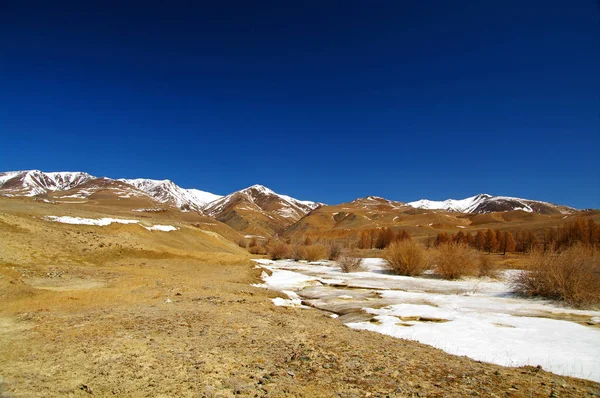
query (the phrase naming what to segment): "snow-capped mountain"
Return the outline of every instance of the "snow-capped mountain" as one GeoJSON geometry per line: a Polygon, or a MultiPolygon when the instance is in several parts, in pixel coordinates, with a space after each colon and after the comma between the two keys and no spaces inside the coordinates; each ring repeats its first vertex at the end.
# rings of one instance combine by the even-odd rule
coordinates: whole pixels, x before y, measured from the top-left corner
{"type": "Polygon", "coordinates": [[[409,205],[415,208],[435,210],[441,210],[464,213],[481,213],[502,212],[516,210],[520,210],[532,213],[550,214],[557,213],[569,214],[577,210],[567,206],[563,206],[545,202],[505,196],[494,196],[487,194],[480,194],[475,196],[459,200],[449,199],[442,201],[435,201],[424,199],[407,203],[409,205]]]}
{"type": "Polygon", "coordinates": [[[203,191],[196,189],[185,189],[178,186],[170,180],[163,180],[141,179],[119,179],[119,180],[135,187],[151,196],[161,203],[170,203],[183,210],[192,210],[201,211],[204,206],[222,197],[222,196],[203,191]]]}
{"type": "Polygon", "coordinates": [[[83,172],[44,172],[37,170],[17,171],[0,173],[0,194],[7,196],[34,196],[52,194],[54,198],[63,199],[86,199],[99,191],[112,191],[119,199],[126,199],[132,197],[147,197],[157,202],[174,206],[182,210],[191,210],[200,211],[207,204],[223,196],[213,194],[196,189],[185,189],[178,186],[169,180],[133,179],[121,179],[115,180],[103,177],[98,178],[83,172]],[[58,195],[64,191],[64,195],[58,195]]]}
{"type": "Polygon", "coordinates": [[[5,194],[19,196],[34,196],[44,194],[50,192],[70,190],[76,187],[96,178],[84,172],[55,172],[45,173],[38,170],[31,170],[27,171],[17,171],[0,173],[0,188],[5,194]]]}
{"type": "Polygon", "coordinates": [[[392,201],[381,197],[375,196],[368,196],[363,198],[358,198],[348,204],[348,205],[353,206],[359,206],[365,208],[372,208],[374,207],[379,208],[398,208],[406,205],[402,202],[392,201]]]}
{"type": "Polygon", "coordinates": [[[286,195],[279,194],[261,185],[254,185],[245,189],[233,193],[208,204],[203,210],[206,214],[223,222],[235,229],[251,235],[271,236],[282,231],[314,209],[322,205],[315,202],[298,200],[286,195]]]}
{"type": "Polygon", "coordinates": [[[286,218],[296,221],[309,212],[322,205],[318,203],[310,201],[301,201],[286,195],[279,194],[262,185],[253,185],[253,186],[240,190],[209,203],[204,209],[207,215],[217,217],[226,210],[242,202],[246,205],[247,209],[252,209],[261,212],[269,212],[274,213],[286,218]]]}

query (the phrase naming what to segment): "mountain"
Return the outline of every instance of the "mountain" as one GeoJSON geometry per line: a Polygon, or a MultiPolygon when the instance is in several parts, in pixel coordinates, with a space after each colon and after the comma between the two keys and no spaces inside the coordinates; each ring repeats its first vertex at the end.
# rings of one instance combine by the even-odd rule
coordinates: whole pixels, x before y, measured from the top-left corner
{"type": "Polygon", "coordinates": [[[437,228],[462,228],[469,224],[469,220],[464,219],[464,214],[443,214],[428,210],[416,209],[404,203],[373,196],[359,198],[349,202],[331,206],[323,206],[316,209],[287,229],[285,236],[294,239],[302,239],[307,236],[330,239],[349,238],[356,237],[360,230],[387,227],[391,227],[396,230],[404,229],[412,235],[426,235],[432,233],[437,228]]]}
{"type": "Polygon", "coordinates": [[[5,196],[33,196],[45,194],[49,192],[62,191],[70,190],[95,178],[95,177],[83,172],[55,172],[45,173],[38,170],[31,170],[27,171],[17,171],[0,173],[0,189],[5,196]]]}
{"type": "Polygon", "coordinates": [[[550,214],[570,214],[576,211],[576,210],[567,206],[563,206],[545,202],[519,198],[503,196],[494,196],[487,194],[480,194],[475,196],[459,200],[449,199],[442,201],[433,201],[425,199],[407,203],[409,205],[415,208],[434,210],[440,210],[463,213],[480,214],[496,212],[504,212],[516,210],[520,210],[531,213],[550,214]]]}
{"type": "Polygon", "coordinates": [[[38,196],[54,200],[68,201],[97,198],[99,191],[105,196],[110,193],[116,199],[144,198],[159,203],[176,207],[181,210],[187,210],[200,211],[208,203],[222,197],[221,196],[195,189],[185,189],[178,186],[169,180],[133,179],[123,179],[115,180],[103,177],[98,178],[83,172],[50,172],[46,173],[38,170],[31,170],[27,171],[17,171],[0,173],[0,194],[7,196],[38,196]]]}
{"type": "Polygon", "coordinates": [[[279,194],[261,185],[254,185],[245,189],[238,191],[209,203],[203,210],[206,214],[248,235],[256,235],[264,237],[271,236],[283,231],[288,227],[322,204],[309,201],[301,201],[288,196],[279,194]]]}
{"type": "Polygon", "coordinates": [[[209,203],[221,198],[223,196],[195,189],[185,189],[178,186],[170,180],[163,180],[143,179],[120,179],[119,180],[147,193],[161,203],[168,203],[173,205],[182,210],[191,210],[200,211],[209,203]]]}

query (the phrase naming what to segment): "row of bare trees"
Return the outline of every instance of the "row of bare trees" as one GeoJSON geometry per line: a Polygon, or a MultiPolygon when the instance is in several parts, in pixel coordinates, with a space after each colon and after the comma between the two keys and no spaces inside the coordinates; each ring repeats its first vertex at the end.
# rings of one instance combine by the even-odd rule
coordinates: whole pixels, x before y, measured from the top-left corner
{"type": "Polygon", "coordinates": [[[455,235],[442,232],[437,235],[434,243],[435,247],[448,243],[455,243],[467,245],[481,251],[494,252],[530,252],[538,247],[544,250],[559,250],[577,245],[592,246],[600,246],[600,227],[591,219],[585,220],[578,218],[555,228],[545,228],[537,233],[519,230],[513,233],[509,231],[494,230],[490,228],[485,231],[479,230],[474,234],[467,232],[459,231],[455,235]]]}
{"type": "Polygon", "coordinates": [[[396,233],[389,227],[385,228],[369,229],[361,230],[356,247],[360,249],[383,249],[389,246],[393,242],[397,241],[410,240],[411,238],[409,234],[405,230],[401,230],[396,233]]]}

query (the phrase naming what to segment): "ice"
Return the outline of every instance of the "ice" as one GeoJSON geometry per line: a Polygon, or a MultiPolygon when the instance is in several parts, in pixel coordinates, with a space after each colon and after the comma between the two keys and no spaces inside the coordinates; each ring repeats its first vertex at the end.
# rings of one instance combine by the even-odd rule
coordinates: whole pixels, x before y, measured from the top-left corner
{"type": "Polygon", "coordinates": [[[520,298],[511,292],[509,281],[522,271],[508,270],[500,274],[500,280],[470,278],[454,281],[441,280],[430,277],[407,277],[390,274],[383,259],[366,258],[362,262],[362,272],[344,273],[333,262],[325,261],[313,263],[286,261],[255,260],[265,270],[262,276],[265,283],[260,286],[284,292],[291,298],[278,300],[279,305],[296,305],[298,300],[307,305],[334,313],[349,327],[367,330],[400,338],[415,340],[441,349],[454,355],[465,355],[473,359],[507,366],[540,365],[546,370],[559,374],[600,381],[600,311],[576,310],[548,300],[520,298]]]}

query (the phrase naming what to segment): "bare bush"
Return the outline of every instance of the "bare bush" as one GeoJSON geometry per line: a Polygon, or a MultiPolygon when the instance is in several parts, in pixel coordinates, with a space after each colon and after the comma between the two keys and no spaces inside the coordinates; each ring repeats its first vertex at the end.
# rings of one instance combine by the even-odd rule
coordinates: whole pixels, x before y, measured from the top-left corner
{"type": "Polygon", "coordinates": [[[361,265],[362,259],[353,257],[345,256],[340,256],[337,262],[343,272],[347,273],[352,272],[357,272],[361,270],[361,265]]]}
{"type": "Polygon", "coordinates": [[[533,252],[529,255],[527,267],[511,282],[515,292],[528,296],[537,296],[564,301],[576,307],[600,305],[600,250],[578,244],[559,252],[552,250],[545,252],[538,250],[533,252]]]}
{"type": "Polygon", "coordinates": [[[279,241],[274,241],[269,244],[268,249],[268,254],[272,260],[278,260],[283,259],[290,258],[291,254],[291,247],[289,244],[279,241]]]}
{"type": "Polygon", "coordinates": [[[480,254],[479,261],[478,276],[482,277],[485,276],[495,278],[498,276],[498,270],[496,265],[490,255],[480,254]]]}
{"type": "Polygon", "coordinates": [[[266,247],[262,245],[257,244],[255,245],[250,245],[248,248],[249,253],[257,255],[262,255],[267,254],[267,249],[266,247]]]}
{"type": "Polygon", "coordinates": [[[343,247],[338,243],[334,242],[330,242],[327,248],[327,256],[329,260],[333,260],[334,261],[338,259],[342,254],[343,250],[343,247]]]}
{"type": "Polygon", "coordinates": [[[305,259],[309,261],[315,261],[325,259],[328,257],[327,254],[327,247],[321,244],[314,244],[305,247],[306,253],[306,257],[305,259]]]}
{"type": "Polygon", "coordinates": [[[294,244],[291,249],[291,258],[296,261],[303,260],[305,260],[307,256],[306,248],[302,245],[294,244]]]}
{"type": "Polygon", "coordinates": [[[455,279],[464,276],[475,276],[479,274],[479,268],[478,253],[473,249],[463,245],[452,243],[443,243],[438,248],[435,256],[435,265],[436,263],[435,273],[445,279],[455,279]]]}
{"type": "Polygon", "coordinates": [[[415,276],[420,275],[426,270],[428,265],[427,256],[423,247],[415,242],[407,240],[392,242],[385,251],[384,258],[388,261],[389,265],[397,274],[409,276],[415,276]]]}
{"type": "Polygon", "coordinates": [[[240,237],[241,238],[237,239],[236,243],[239,247],[244,248],[248,248],[248,240],[246,238],[240,237]]]}

